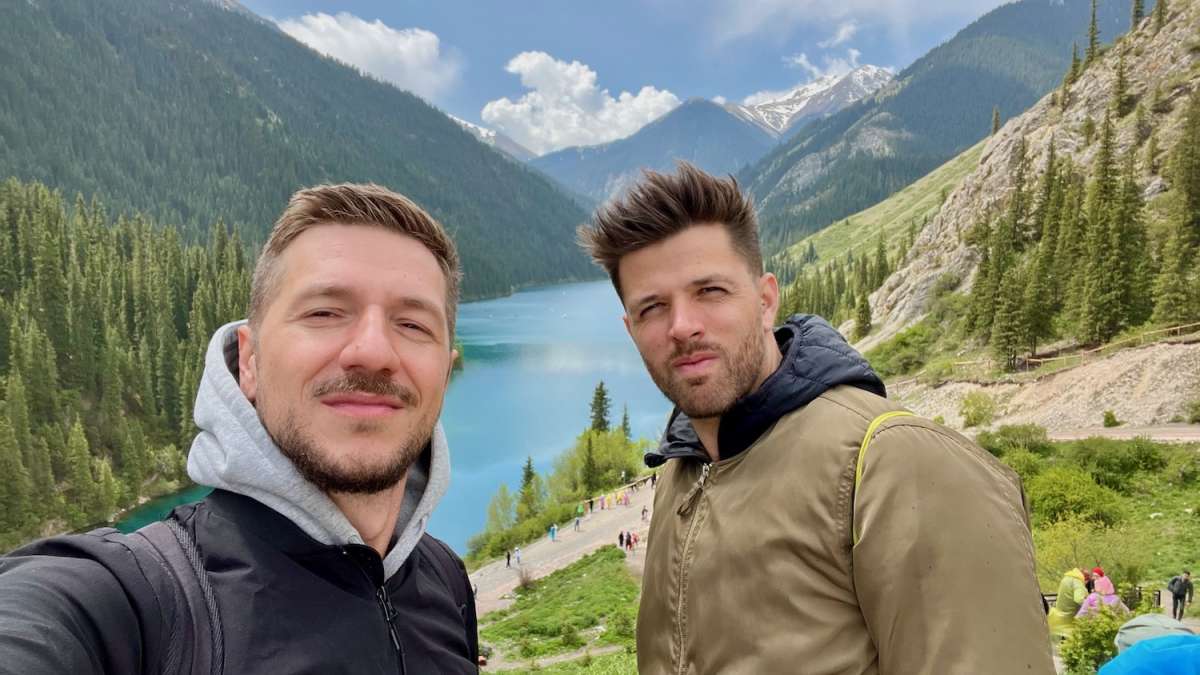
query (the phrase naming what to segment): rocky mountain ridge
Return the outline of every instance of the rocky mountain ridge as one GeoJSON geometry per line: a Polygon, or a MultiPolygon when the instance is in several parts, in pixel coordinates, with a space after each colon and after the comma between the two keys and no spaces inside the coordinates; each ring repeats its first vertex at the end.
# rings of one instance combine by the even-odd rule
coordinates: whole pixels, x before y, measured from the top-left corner
{"type": "MultiPolygon", "coordinates": [[[[997,212],[1013,188],[1010,169],[1022,144],[1031,168],[1030,184],[1035,184],[1045,167],[1048,151],[1053,142],[1057,155],[1087,169],[1093,161],[1099,144],[1084,142],[1087,119],[1099,126],[1111,101],[1119,60],[1124,53],[1129,96],[1145,105],[1159,150],[1156,160],[1160,165],[1177,142],[1200,142],[1180,139],[1184,100],[1200,83],[1200,3],[1176,1],[1168,10],[1168,20],[1157,33],[1149,17],[1105,52],[1069,89],[1070,102],[1064,112],[1058,102],[1059,90],[1047,95],[1026,112],[1008,121],[985,145],[978,167],[953,190],[935,217],[920,232],[904,263],[870,296],[874,331],[857,345],[861,350],[874,347],[920,319],[929,308],[935,283],[946,274],[963,280],[959,290],[969,290],[978,261],[978,253],[965,242],[965,234],[983,215],[997,212]],[[1151,105],[1156,87],[1159,91],[1157,104],[1151,105]]],[[[1117,156],[1147,142],[1132,113],[1115,120],[1117,156]]],[[[1148,171],[1143,151],[1138,161],[1144,197],[1150,198],[1171,188],[1168,179],[1148,171]]]]}

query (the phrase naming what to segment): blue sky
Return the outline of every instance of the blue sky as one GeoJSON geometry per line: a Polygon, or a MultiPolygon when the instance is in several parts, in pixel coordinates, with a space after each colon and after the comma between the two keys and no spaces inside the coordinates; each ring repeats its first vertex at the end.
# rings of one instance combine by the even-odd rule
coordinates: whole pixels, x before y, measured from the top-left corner
{"type": "Polygon", "coordinates": [[[250,9],[274,21],[295,38],[416,93],[455,116],[499,129],[540,153],[569,145],[597,143],[625,136],[688,97],[722,98],[738,102],[763,91],[785,91],[825,72],[843,70],[856,63],[902,68],[979,16],[1002,3],[997,0],[737,0],[554,1],[442,0],[431,2],[364,0],[241,0],[250,9]]]}

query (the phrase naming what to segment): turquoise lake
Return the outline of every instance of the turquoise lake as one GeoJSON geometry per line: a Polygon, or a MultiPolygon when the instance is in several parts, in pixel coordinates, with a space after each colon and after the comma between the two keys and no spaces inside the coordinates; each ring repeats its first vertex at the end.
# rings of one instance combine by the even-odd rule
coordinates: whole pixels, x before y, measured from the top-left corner
{"type": "MultiPolygon", "coordinates": [[[[613,424],[619,424],[622,406],[628,403],[634,436],[658,438],[671,407],[646,374],[643,363],[624,328],[620,303],[608,281],[538,287],[503,298],[460,305],[457,334],[464,346],[465,368],[454,374],[441,415],[451,450],[452,475],[450,487],[431,519],[429,531],[465,554],[467,539],[483,528],[488,501],[502,482],[515,492],[526,456],[531,456],[539,472],[549,472],[554,460],[590,422],[589,405],[594,387],[602,379],[611,393],[613,424]]],[[[205,489],[196,487],[149,503],[129,515],[117,526],[130,530],[162,516],[176,505],[203,497],[205,489]]]]}

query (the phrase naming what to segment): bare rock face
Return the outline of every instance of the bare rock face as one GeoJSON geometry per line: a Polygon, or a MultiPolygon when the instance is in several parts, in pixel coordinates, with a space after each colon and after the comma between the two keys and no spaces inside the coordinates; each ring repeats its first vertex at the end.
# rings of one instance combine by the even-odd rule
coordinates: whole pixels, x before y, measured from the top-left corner
{"type": "Polygon", "coordinates": [[[961,406],[967,394],[981,391],[991,397],[997,408],[993,427],[1010,424],[1037,424],[1051,431],[1073,431],[1101,426],[1104,411],[1112,411],[1125,425],[1138,427],[1163,424],[1183,418],[1189,401],[1200,399],[1200,384],[1195,381],[1194,373],[1200,372],[1200,344],[1159,344],[1126,351],[1032,381],[1016,381],[985,385],[969,382],[950,382],[935,387],[911,381],[889,387],[889,394],[920,415],[931,418],[942,417],[949,426],[962,427],[961,406]]]}
{"type": "MultiPolygon", "coordinates": [[[[1060,89],[1042,99],[1025,113],[1007,122],[986,144],[978,167],[950,194],[942,208],[921,231],[905,261],[870,298],[875,332],[855,346],[861,350],[870,349],[922,318],[928,309],[934,284],[943,275],[952,274],[964,281],[961,290],[969,290],[979,256],[963,242],[965,233],[982,218],[998,213],[1012,189],[1011,175],[1020,140],[1024,139],[1030,170],[1027,179],[1034,186],[1044,170],[1051,142],[1060,158],[1068,158],[1080,167],[1090,167],[1099,143],[1085,144],[1081,129],[1089,116],[1099,129],[1110,103],[1120,54],[1124,53],[1129,94],[1146,109],[1147,118],[1155,131],[1160,152],[1159,164],[1179,140],[1185,99],[1200,82],[1200,0],[1176,0],[1169,5],[1167,23],[1156,34],[1152,17],[1147,17],[1136,30],[1125,35],[1083,73],[1069,90],[1069,104],[1064,112],[1056,102],[1060,89]],[[1150,104],[1157,87],[1161,103],[1153,111],[1150,104]]],[[[1135,130],[1135,114],[1114,120],[1117,154],[1144,143],[1135,130]]],[[[1139,158],[1146,194],[1151,196],[1170,189],[1169,182],[1146,171],[1144,159],[1139,158]]]]}

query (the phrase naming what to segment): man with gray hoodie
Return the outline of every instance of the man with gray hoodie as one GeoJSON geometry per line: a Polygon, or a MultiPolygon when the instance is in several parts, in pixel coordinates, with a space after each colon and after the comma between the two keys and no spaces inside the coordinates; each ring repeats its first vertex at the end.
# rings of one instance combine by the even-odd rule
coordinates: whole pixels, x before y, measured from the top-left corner
{"type": "Polygon", "coordinates": [[[198,433],[188,460],[189,476],[215,490],[202,502],[176,509],[168,520],[127,536],[108,529],[36,542],[0,560],[0,673],[445,673],[478,671],[474,600],[463,565],[447,546],[423,531],[448,482],[450,458],[438,420],[451,368],[460,265],[453,243],[439,224],[410,200],[372,184],[313,187],[295,194],[270,235],[255,269],[247,321],[219,328],[210,344],[195,409],[198,433]]]}

